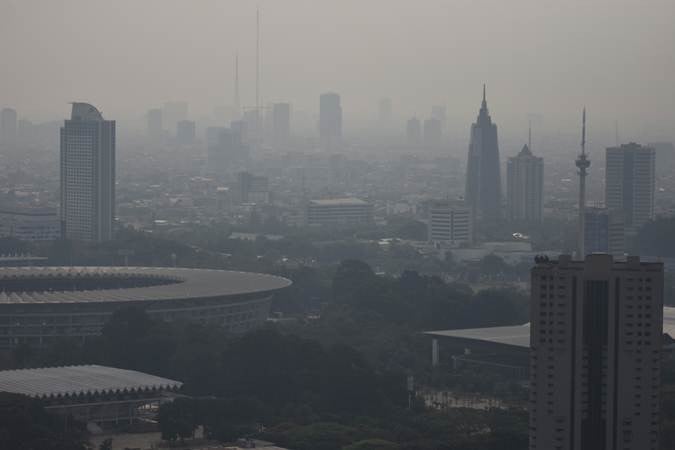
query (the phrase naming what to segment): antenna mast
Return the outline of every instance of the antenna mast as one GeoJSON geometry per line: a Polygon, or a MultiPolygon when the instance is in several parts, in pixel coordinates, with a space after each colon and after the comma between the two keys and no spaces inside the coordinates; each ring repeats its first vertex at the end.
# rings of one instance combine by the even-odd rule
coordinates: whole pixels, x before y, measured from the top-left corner
{"type": "Polygon", "coordinates": [[[585,225],[586,191],[586,181],[587,171],[591,163],[587,158],[587,155],[585,151],[586,137],[586,111],[584,107],[582,118],[582,128],[581,153],[576,160],[576,165],[579,170],[579,213],[577,239],[577,258],[581,260],[585,260],[585,225]]]}

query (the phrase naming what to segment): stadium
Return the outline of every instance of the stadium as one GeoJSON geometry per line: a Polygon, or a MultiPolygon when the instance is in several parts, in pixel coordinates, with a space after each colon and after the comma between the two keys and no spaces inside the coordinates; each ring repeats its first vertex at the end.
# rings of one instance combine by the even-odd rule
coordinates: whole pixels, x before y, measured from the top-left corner
{"type": "Polygon", "coordinates": [[[60,336],[81,339],[100,334],[103,326],[113,312],[127,306],[137,306],[145,310],[151,317],[167,321],[185,320],[218,324],[233,333],[240,333],[259,326],[267,319],[272,297],[277,292],[291,285],[291,281],[281,277],[254,273],[204,269],[133,267],[2,267],[0,271],[0,349],[10,349],[20,344],[41,347],[60,336]]]}

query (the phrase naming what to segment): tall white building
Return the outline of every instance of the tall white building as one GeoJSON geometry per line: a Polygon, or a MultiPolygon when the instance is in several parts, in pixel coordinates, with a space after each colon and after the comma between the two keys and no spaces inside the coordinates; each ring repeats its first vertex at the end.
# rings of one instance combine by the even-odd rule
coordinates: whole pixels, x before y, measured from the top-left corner
{"type": "Polygon", "coordinates": [[[653,148],[646,147],[633,143],[632,143],[606,149],[606,171],[605,204],[608,209],[623,211],[626,230],[627,234],[634,234],[638,232],[639,228],[654,217],[655,183],[655,152],[653,148]]]}
{"type": "Polygon", "coordinates": [[[563,255],[556,261],[539,259],[531,274],[530,439],[529,450],[658,450],[663,300],[663,263],[642,263],[638,257],[630,257],[625,261],[615,262],[610,254],[594,254],[586,257],[585,261],[573,261],[570,256],[563,255]]]}
{"type": "Polygon", "coordinates": [[[61,186],[61,205],[60,214],[65,237],[72,239],[94,241],[104,241],[112,238],[115,209],[115,121],[104,120],[100,112],[92,105],[85,103],[73,103],[71,119],[66,121],[61,130],[60,156],[61,186]]]}
{"type": "Polygon", "coordinates": [[[509,158],[507,165],[507,212],[509,220],[536,223],[541,222],[543,215],[543,158],[534,156],[526,144],[517,156],[509,158]]]}
{"type": "Polygon", "coordinates": [[[430,204],[429,213],[429,223],[428,227],[429,241],[437,243],[446,243],[452,245],[456,245],[464,243],[471,243],[473,240],[473,227],[471,210],[464,202],[456,201],[435,201],[430,204]]]}

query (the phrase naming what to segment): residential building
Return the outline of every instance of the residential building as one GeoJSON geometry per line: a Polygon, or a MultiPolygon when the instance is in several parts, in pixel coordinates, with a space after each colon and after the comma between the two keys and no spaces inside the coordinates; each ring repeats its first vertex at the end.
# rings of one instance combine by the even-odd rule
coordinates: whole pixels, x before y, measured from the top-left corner
{"type": "Polygon", "coordinates": [[[632,235],[636,234],[642,225],[654,218],[655,184],[655,152],[653,148],[642,146],[635,143],[631,143],[606,149],[606,163],[605,204],[608,209],[622,211],[624,215],[624,222],[627,234],[632,235]]]}
{"type": "Polygon", "coordinates": [[[556,260],[540,257],[531,272],[530,373],[530,450],[597,450],[624,449],[657,450],[659,446],[660,371],[662,354],[663,302],[663,263],[643,262],[637,257],[629,257],[624,261],[615,261],[611,255],[593,254],[582,260],[574,260],[566,254],[556,260]]]}

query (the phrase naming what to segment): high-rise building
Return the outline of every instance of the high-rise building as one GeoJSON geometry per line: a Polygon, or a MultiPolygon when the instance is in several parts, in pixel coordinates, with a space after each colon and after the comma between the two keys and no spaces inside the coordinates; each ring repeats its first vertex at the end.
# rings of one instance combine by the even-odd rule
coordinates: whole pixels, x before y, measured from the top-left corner
{"type": "Polygon", "coordinates": [[[647,144],[647,147],[654,148],[655,152],[655,156],[658,161],[658,165],[656,167],[656,176],[659,177],[667,176],[671,174],[675,168],[675,145],[671,142],[655,142],[647,144]]]}
{"type": "Polygon", "coordinates": [[[407,143],[411,146],[419,146],[422,141],[422,133],[421,122],[417,117],[413,117],[407,121],[406,127],[406,131],[407,143]]]}
{"type": "Polygon", "coordinates": [[[623,211],[626,231],[629,235],[637,233],[641,226],[654,217],[655,184],[655,152],[653,148],[643,146],[632,143],[606,149],[606,165],[605,204],[608,209],[623,211]]]}
{"type": "Polygon", "coordinates": [[[536,223],[541,222],[543,215],[543,158],[534,156],[526,144],[517,156],[509,158],[507,165],[507,216],[509,220],[536,223]]]}
{"type": "Polygon", "coordinates": [[[342,142],[342,110],[340,96],[335,93],[325,93],[320,96],[320,104],[319,131],[321,148],[328,151],[338,150],[341,146],[342,142]]]}
{"type": "Polygon", "coordinates": [[[249,148],[246,144],[242,142],[240,131],[223,127],[210,127],[206,130],[208,169],[211,173],[223,175],[228,172],[233,173],[244,168],[247,164],[249,156],[249,148]]]}
{"type": "Polygon", "coordinates": [[[291,132],[291,108],[289,103],[274,103],[272,110],[272,130],[274,145],[278,147],[283,147],[289,143],[291,132]]]}
{"type": "Polygon", "coordinates": [[[565,254],[555,262],[541,257],[531,272],[530,437],[529,450],[599,450],[622,449],[658,450],[659,446],[660,370],[662,338],[663,294],[663,263],[642,263],[638,257],[629,257],[626,261],[616,262],[611,255],[595,254],[577,262],[565,254]]]}
{"type": "Polygon", "coordinates": [[[471,207],[478,219],[496,219],[501,217],[502,199],[500,167],[497,127],[492,121],[488,111],[484,86],[482,103],[476,123],[472,124],[470,141],[468,153],[465,199],[471,207]]]}
{"type": "Polygon", "coordinates": [[[1,146],[8,150],[14,151],[14,146],[16,145],[17,141],[18,119],[16,110],[9,108],[5,108],[0,111],[0,146],[1,146]]]}
{"type": "Polygon", "coordinates": [[[470,210],[464,202],[456,201],[435,201],[430,204],[429,215],[428,235],[431,242],[437,242],[447,243],[451,245],[470,243],[473,241],[473,232],[472,215],[470,210]]]}
{"type": "Polygon", "coordinates": [[[254,175],[245,171],[237,174],[238,185],[237,187],[239,199],[241,203],[268,203],[270,199],[269,181],[268,177],[254,175]]]}
{"type": "Polygon", "coordinates": [[[423,128],[423,141],[425,146],[432,148],[437,148],[441,146],[442,138],[442,125],[440,119],[434,118],[429,118],[424,121],[423,128]]]}
{"type": "Polygon", "coordinates": [[[175,134],[177,123],[182,120],[187,120],[189,107],[187,102],[181,101],[174,101],[170,102],[167,102],[163,105],[162,112],[164,126],[165,126],[171,135],[175,134]]]}
{"type": "Polygon", "coordinates": [[[587,207],[585,210],[585,218],[584,222],[585,230],[584,234],[585,244],[585,250],[587,254],[598,253],[607,253],[616,256],[623,256],[626,249],[626,240],[623,215],[620,211],[613,210],[609,210],[605,208],[587,207]]]}
{"type": "Polygon", "coordinates": [[[78,240],[101,241],[112,239],[115,210],[115,121],[104,120],[100,112],[92,105],[85,103],[73,103],[71,117],[61,129],[60,138],[61,206],[60,214],[65,237],[78,240]]]}
{"type": "Polygon", "coordinates": [[[162,114],[162,110],[158,108],[150,109],[147,114],[147,132],[148,136],[152,139],[156,139],[160,138],[163,134],[162,114]]]}
{"type": "Polygon", "coordinates": [[[194,121],[182,120],[177,123],[176,128],[176,141],[180,144],[184,145],[188,145],[194,143],[196,135],[196,125],[194,121]]]}

